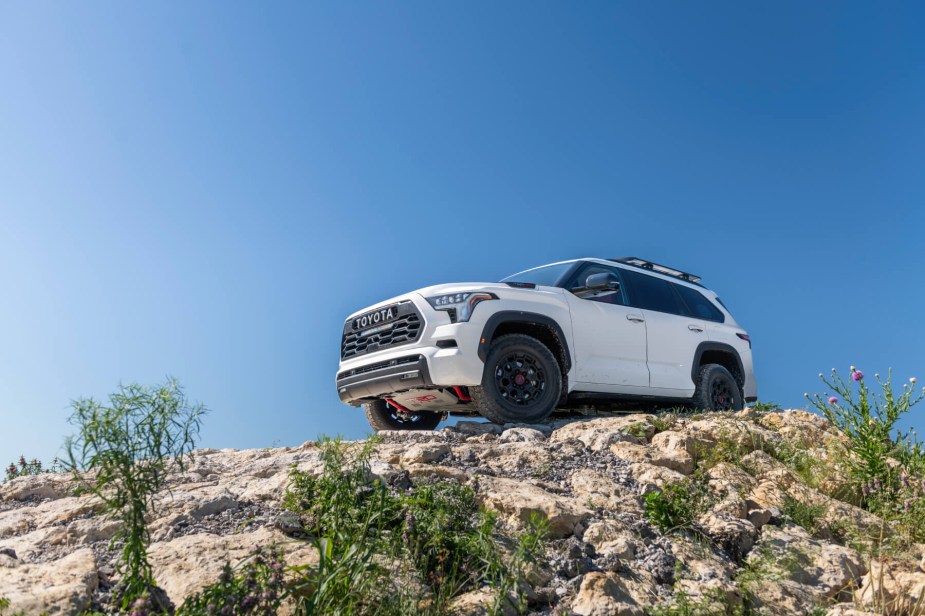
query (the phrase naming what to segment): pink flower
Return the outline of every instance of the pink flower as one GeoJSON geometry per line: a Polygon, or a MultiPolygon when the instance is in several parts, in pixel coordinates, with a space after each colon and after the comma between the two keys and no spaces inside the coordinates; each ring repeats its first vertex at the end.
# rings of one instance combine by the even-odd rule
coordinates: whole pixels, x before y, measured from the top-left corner
{"type": "Polygon", "coordinates": [[[864,377],[863,373],[861,371],[857,370],[852,373],[852,379],[855,381],[861,381],[864,377]]]}
{"type": "Polygon", "coordinates": [[[834,405],[838,403],[838,398],[833,396],[828,399],[828,401],[830,405],[834,405]]]}

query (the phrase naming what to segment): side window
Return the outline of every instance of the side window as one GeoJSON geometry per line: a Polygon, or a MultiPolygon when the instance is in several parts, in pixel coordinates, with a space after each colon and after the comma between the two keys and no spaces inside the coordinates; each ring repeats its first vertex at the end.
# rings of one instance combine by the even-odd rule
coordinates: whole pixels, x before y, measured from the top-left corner
{"type": "Polygon", "coordinates": [[[683,315],[685,311],[681,304],[678,296],[671,287],[671,283],[653,276],[628,270],[623,270],[624,277],[630,283],[629,295],[630,305],[643,309],[653,310],[678,315],[683,315]]]}
{"type": "Polygon", "coordinates": [[[680,295],[688,308],[691,316],[701,319],[718,322],[723,322],[725,318],[721,311],[716,308],[704,295],[692,288],[680,285],[673,285],[680,295]]]}
{"type": "Polygon", "coordinates": [[[585,287],[588,277],[594,274],[607,273],[614,274],[621,283],[621,287],[618,291],[608,290],[604,290],[593,292],[582,292],[578,296],[587,300],[620,305],[626,305],[626,298],[622,272],[617,268],[610,268],[605,266],[592,264],[581,269],[575,279],[571,287],[585,287]]]}

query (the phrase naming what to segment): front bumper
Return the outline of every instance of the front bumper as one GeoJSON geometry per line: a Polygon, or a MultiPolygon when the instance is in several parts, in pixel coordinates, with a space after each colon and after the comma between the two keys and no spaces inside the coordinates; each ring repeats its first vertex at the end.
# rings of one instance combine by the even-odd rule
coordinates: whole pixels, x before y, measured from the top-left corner
{"type": "Polygon", "coordinates": [[[338,393],[340,400],[349,404],[358,405],[367,399],[372,399],[388,394],[404,390],[433,386],[426,359],[423,355],[411,355],[366,365],[359,368],[338,373],[336,380],[338,393]]]}

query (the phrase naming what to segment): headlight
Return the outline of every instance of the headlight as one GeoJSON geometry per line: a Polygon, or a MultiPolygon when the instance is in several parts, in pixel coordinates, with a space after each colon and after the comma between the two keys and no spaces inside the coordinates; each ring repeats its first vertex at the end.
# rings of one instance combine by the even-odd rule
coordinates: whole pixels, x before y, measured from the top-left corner
{"type": "Polygon", "coordinates": [[[448,311],[450,314],[451,322],[465,322],[469,321],[473,310],[482,301],[499,299],[494,294],[483,292],[463,292],[426,298],[434,309],[448,311]]]}

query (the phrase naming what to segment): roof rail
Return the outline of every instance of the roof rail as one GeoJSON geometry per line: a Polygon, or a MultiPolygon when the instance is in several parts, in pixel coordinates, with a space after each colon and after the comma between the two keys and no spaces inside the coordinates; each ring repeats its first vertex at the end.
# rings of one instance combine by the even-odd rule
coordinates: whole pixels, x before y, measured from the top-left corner
{"type": "Polygon", "coordinates": [[[656,272],[662,274],[678,278],[682,280],[696,284],[700,283],[701,277],[672,268],[635,257],[623,257],[619,258],[608,259],[611,261],[621,263],[656,272]]]}

